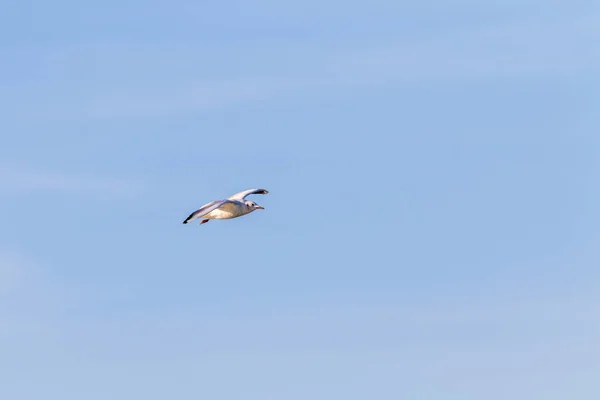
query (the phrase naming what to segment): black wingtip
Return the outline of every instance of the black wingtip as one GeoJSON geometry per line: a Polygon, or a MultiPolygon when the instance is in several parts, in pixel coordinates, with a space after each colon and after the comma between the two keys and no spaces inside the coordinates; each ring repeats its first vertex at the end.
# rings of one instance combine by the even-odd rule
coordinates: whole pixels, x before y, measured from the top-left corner
{"type": "Polygon", "coordinates": [[[184,222],[183,220],[183,224],[187,224],[188,222],[186,219],[184,222]]]}

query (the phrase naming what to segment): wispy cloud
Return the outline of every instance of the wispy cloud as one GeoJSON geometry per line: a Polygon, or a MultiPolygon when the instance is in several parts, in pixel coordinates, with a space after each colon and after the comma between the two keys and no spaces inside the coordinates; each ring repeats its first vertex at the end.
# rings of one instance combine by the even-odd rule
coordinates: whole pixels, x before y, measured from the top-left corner
{"type": "Polygon", "coordinates": [[[537,78],[592,77],[600,71],[600,54],[595,44],[600,38],[600,31],[597,27],[599,18],[588,16],[557,22],[533,22],[529,21],[513,22],[479,28],[413,42],[394,43],[333,54],[325,65],[333,83],[348,85],[357,84],[375,84],[386,82],[450,81],[507,78],[537,78]]]}
{"type": "Polygon", "coordinates": [[[5,166],[0,165],[0,193],[7,195],[44,191],[50,191],[84,193],[114,197],[132,196],[142,190],[142,186],[137,182],[132,182],[127,180],[101,177],[66,174],[36,170],[19,166],[5,166]]]}
{"type": "Polygon", "coordinates": [[[140,97],[134,96],[109,100],[101,99],[91,115],[166,113],[195,110],[209,110],[302,92],[349,86],[377,85],[382,83],[427,82],[497,79],[498,78],[534,79],[592,76],[600,71],[600,54],[595,45],[600,38],[597,15],[562,19],[558,21],[533,21],[529,20],[505,22],[496,25],[441,34],[428,39],[382,43],[369,43],[363,48],[324,51],[320,49],[311,54],[300,54],[288,61],[293,64],[285,75],[278,71],[271,71],[270,78],[209,82],[189,85],[186,90],[140,97]]]}
{"type": "Polygon", "coordinates": [[[0,335],[2,339],[14,337],[20,338],[30,334],[38,341],[40,337],[57,330],[56,317],[65,306],[66,300],[73,298],[69,286],[52,277],[39,261],[27,253],[10,247],[0,247],[0,335]]]}
{"type": "MultiPolygon", "coordinates": [[[[585,15],[569,15],[559,19],[525,17],[482,27],[442,30],[430,38],[399,36],[382,43],[381,38],[361,44],[342,42],[333,47],[323,46],[295,51],[289,48],[267,51],[263,49],[255,54],[245,50],[238,58],[253,65],[244,74],[227,79],[227,74],[213,73],[213,77],[191,74],[177,74],[179,64],[212,65],[207,55],[200,60],[190,51],[169,53],[168,48],[147,53],[123,52],[121,48],[103,50],[106,54],[102,59],[107,70],[126,69],[123,73],[104,76],[101,82],[82,79],[76,88],[65,89],[62,82],[44,90],[54,97],[60,86],[63,98],[51,102],[43,98],[39,84],[33,89],[34,99],[23,98],[23,91],[15,86],[12,95],[30,110],[31,102],[40,102],[36,108],[49,118],[73,118],[76,114],[89,118],[105,118],[172,114],[216,110],[266,100],[270,101],[300,94],[316,95],[343,87],[368,86],[386,84],[454,82],[499,79],[543,79],[596,77],[600,70],[600,53],[596,44],[600,40],[599,17],[596,12],[585,15]],[[174,65],[170,67],[155,61],[167,58],[174,65]],[[142,65],[145,73],[141,78],[136,75],[142,65]]],[[[96,55],[80,74],[98,69],[96,55]]],[[[237,58],[230,55],[226,60],[231,63],[237,58]]]]}
{"type": "Polygon", "coordinates": [[[0,249],[0,296],[6,295],[15,290],[25,273],[25,267],[28,262],[22,257],[12,252],[0,249]]]}
{"type": "Polygon", "coordinates": [[[85,114],[92,117],[111,117],[145,115],[149,114],[158,115],[198,110],[214,110],[234,105],[258,100],[270,97],[290,86],[283,80],[258,78],[250,80],[238,80],[197,82],[189,83],[181,87],[173,87],[143,94],[139,93],[115,93],[107,97],[102,97],[90,104],[85,114]]]}

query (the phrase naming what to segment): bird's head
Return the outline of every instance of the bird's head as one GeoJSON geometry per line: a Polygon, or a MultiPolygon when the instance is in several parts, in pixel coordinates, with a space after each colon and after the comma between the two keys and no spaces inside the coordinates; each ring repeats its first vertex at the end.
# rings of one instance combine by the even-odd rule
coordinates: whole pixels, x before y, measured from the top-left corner
{"type": "Polygon", "coordinates": [[[263,209],[265,208],[261,206],[252,201],[246,201],[245,203],[249,210],[253,211],[259,209],[263,209]]]}

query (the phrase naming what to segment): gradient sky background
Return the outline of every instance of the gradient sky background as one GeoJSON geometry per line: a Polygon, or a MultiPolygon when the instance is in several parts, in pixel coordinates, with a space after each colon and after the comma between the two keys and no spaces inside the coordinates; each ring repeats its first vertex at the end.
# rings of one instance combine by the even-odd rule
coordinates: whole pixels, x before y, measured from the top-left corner
{"type": "Polygon", "coordinates": [[[0,17],[0,398],[14,400],[229,399],[233,400],[428,399],[441,400],[600,399],[600,5],[595,1],[510,0],[500,3],[465,0],[434,1],[228,1],[224,2],[112,0],[97,3],[41,1],[4,3],[0,17]],[[266,187],[271,194],[251,197],[267,209],[236,220],[182,226],[182,219],[204,203],[250,187],[266,187]]]}

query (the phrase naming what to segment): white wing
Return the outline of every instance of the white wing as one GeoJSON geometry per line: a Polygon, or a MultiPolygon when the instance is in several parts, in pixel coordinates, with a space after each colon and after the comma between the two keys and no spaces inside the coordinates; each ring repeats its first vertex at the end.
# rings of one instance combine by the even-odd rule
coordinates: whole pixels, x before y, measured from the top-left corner
{"type": "Polygon", "coordinates": [[[191,221],[200,218],[205,215],[217,209],[226,205],[235,205],[236,203],[232,201],[226,199],[224,200],[219,200],[211,202],[203,206],[199,209],[195,211],[187,217],[183,224],[186,224],[191,221]]]}
{"type": "Polygon", "coordinates": [[[265,194],[269,193],[267,190],[263,189],[250,189],[235,194],[229,197],[228,196],[228,200],[241,200],[245,199],[248,195],[253,194],[265,194]]]}

